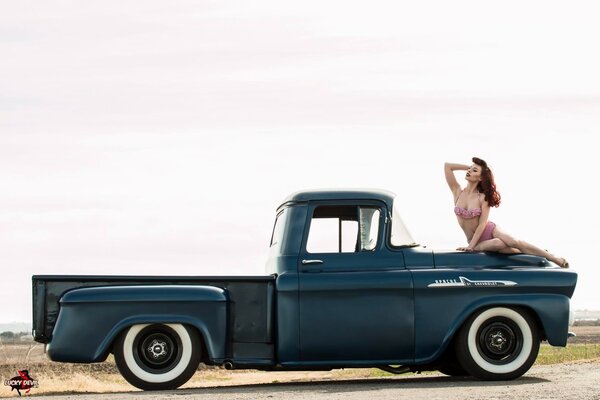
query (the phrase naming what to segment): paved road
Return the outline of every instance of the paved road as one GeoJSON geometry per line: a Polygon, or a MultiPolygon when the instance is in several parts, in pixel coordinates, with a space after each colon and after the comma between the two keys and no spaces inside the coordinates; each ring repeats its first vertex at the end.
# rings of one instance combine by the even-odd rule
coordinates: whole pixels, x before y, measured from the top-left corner
{"type": "Polygon", "coordinates": [[[383,400],[393,399],[430,400],[470,399],[477,400],[512,399],[571,399],[584,400],[591,399],[600,400],[600,361],[583,363],[554,365],[546,366],[535,366],[524,376],[514,381],[502,382],[484,382],[461,378],[454,378],[443,376],[411,375],[380,379],[370,379],[284,383],[278,383],[190,389],[180,389],[176,391],[113,393],[42,396],[36,397],[57,400],[75,399],[79,400],[122,399],[150,400],[167,399],[185,400],[190,399],[220,400],[225,399],[271,399],[310,400],[333,399],[352,400],[356,399],[383,400]]]}

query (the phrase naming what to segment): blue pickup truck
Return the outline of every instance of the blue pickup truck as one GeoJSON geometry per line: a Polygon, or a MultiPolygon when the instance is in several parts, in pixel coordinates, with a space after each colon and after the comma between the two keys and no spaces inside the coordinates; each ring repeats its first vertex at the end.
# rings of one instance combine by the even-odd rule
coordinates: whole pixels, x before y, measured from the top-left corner
{"type": "Polygon", "coordinates": [[[129,383],[144,390],[175,389],[190,379],[201,362],[226,368],[270,370],[330,370],[334,368],[375,367],[396,373],[437,369],[447,374],[471,376],[486,380],[509,380],[523,375],[535,361],[542,339],[554,346],[566,346],[571,315],[570,304],[578,275],[536,256],[430,250],[414,242],[398,213],[398,198],[383,190],[318,190],[293,193],[278,207],[264,276],[33,276],[33,334],[36,341],[47,344],[46,351],[52,361],[86,363],[102,362],[112,353],[119,371],[129,383]]]}

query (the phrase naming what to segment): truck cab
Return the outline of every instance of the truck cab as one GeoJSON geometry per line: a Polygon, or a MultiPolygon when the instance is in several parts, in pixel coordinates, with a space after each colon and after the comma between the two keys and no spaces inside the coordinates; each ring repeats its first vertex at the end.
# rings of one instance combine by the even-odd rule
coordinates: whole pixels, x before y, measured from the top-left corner
{"type": "Polygon", "coordinates": [[[279,343],[280,363],[338,364],[383,361],[410,362],[414,359],[413,290],[411,273],[405,267],[402,249],[417,246],[393,208],[393,194],[385,191],[348,191],[319,191],[301,192],[289,196],[277,210],[277,216],[270,245],[270,255],[267,265],[268,272],[277,274],[277,286],[289,288],[289,296],[284,296],[280,288],[278,292],[278,329],[281,337],[288,337],[298,342],[299,346],[292,347],[279,343]],[[298,316],[292,322],[286,315],[298,316]]]}

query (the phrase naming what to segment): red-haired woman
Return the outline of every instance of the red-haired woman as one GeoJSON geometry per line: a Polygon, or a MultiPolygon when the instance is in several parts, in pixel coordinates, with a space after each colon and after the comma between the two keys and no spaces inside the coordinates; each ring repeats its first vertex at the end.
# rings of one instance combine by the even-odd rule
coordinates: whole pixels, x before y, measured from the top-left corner
{"type": "Polygon", "coordinates": [[[521,253],[541,256],[566,269],[569,265],[565,258],[557,257],[542,249],[522,240],[516,239],[488,220],[490,207],[498,207],[500,203],[500,195],[497,191],[492,172],[484,160],[475,157],[471,159],[474,163],[470,166],[461,164],[445,163],[445,177],[454,197],[454,211],[457,216],[458,222],[467,237],[468,247],[461,247],[456,250],[465,251],[490,251],[511,254],[521,253]],[[467,185],[463,190],[454,175],[454,170],[466,170],[466,177],[467,185]]]}

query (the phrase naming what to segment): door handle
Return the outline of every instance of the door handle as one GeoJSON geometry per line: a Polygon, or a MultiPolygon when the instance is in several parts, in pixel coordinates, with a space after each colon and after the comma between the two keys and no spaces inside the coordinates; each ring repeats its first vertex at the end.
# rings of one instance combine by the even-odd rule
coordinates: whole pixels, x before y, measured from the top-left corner
{"type": "Polygon", "coordinates": [[[302,262],[303,265],[312,264],[321,264],[324,262],[321,260],[313,259],[311,260],[303,259],[302,262]]]}

